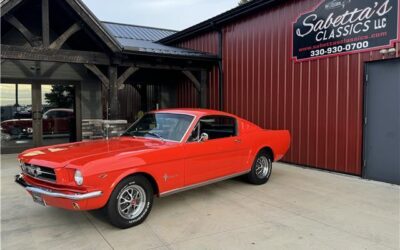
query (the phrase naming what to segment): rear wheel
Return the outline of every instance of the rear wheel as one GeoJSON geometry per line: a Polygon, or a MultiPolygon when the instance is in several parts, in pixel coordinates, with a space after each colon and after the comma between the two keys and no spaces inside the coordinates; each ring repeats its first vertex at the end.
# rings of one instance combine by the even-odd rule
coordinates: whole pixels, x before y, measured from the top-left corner
{"type": "Polygon", "coordinates": [[[121,181],[114,190],[111,195],[107,205],[107,213],[111,223],[115,226],[123,229],[135,226],[141,224],[147,217],[151,210],[153,202],[153,190],[149,181],[143,176],[130,176],[121,181]]]}
{"type": "Polygon", "coordinates": [[[271,174],[272,170],[272,157],[268,151],[264,150],[261,150],[257,155],[253,163],[252,170],[248,173],[247,178],[250,183],[254,184],[259,185],[263,184],[267,182],[271,174]]]}

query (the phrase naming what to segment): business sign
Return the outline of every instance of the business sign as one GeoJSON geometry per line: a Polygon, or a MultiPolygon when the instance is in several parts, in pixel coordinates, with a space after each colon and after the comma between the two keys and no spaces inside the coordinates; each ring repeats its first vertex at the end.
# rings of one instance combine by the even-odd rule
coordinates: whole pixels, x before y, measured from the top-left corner
{"type": "Polygon", "coordinates": [[[293,25],[293,58],[297,61],[309,60],[324,57],[336,55],[354,53],[369,50],[382,48],[390,46],[399,38],[399,0],[324,0],[311,11],[300,16],[293,25]]]}

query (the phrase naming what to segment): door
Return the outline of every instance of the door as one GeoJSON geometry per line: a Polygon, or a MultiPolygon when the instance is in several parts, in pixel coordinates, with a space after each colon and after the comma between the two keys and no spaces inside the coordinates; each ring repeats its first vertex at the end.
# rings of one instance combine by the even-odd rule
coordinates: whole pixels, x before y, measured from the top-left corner
{"type": "Polygon", "coordinates": [[[186,186],[207,181],[236,173],[243,167],[245,156],[245,150],[238,134],[236,119],[224,116],[207,116],[201,118],[188,142],[184,146],[185,156],[185,184],[186,186]],[[204,132],[208,135],[208,140],[200,143],[199,139],[204,132]]]}
{"type": "Polygon", "coordinates": [[[72,142],[76,141],[76,137],[75,100],[75,89],[74,85],[66,84],[41,84],[41,109],[43,114],[40,121],[42,124],[42,139],[43,145],[51,145],[72,142]]]}
{"type": "Polygon", "coordinates": [[[364,134],[364,154],[365,168],[363,173],[365,178],[380,181],[396,184],[400,184],[400,160],[399,162],[400,149],[400,60],[391,60],[378,62],[368,63],[366,67],[367,80],[366,84],[365,105],[365,114],[366,122],[364,134]]]}

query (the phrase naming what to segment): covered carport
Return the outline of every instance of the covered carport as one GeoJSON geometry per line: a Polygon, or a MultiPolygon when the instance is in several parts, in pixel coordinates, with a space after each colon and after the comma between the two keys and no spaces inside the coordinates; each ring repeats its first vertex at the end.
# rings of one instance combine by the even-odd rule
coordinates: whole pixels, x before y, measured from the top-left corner
{"type": "Polygon", "coordinates": [[[82,139],[82,121],[97,119],[113,120],[122,119],[132,122],[139,111],[145,112],[151,109],[172,107],[176,107],[176,86],[179,78],[185,77],[194,85],[198,98],[197,106],[206,107],[207,101],[208,70],[218,61],[217,56],[192,50],[162,45],[156,41],[176,31],[105,22],[100,22],[80,0],[51,1],[47,0],[34,1],[14,0],[1,1],[1,65],[2,69],[1,80],[2,86],[12,87],[12,96],[16,96],[9,104],[11,110],[18,110],[5,118],[15,121],[22,117],[20,110],[23,108],[23,117],[32,120],[25,127],[18,120],[9,138],[19,141],[7,151],[18,152],[25,148],[65,142],[54,137],[62,133],[57,130],[57,124],[62,124],[59,118],[56,123],[46,122],[45,108],[60,112],[70,112],[72,118],[64,122],[66,128],[62,132],[68,141],[78,141],[82,139]],[[53,94],[59,86],[65,86],[72,100],[68,105],[61,106],[55,101],[48,105],[48,95],[53,94]],[[23,104],[18,101],[23,95],[28,96],[23,104]]]}

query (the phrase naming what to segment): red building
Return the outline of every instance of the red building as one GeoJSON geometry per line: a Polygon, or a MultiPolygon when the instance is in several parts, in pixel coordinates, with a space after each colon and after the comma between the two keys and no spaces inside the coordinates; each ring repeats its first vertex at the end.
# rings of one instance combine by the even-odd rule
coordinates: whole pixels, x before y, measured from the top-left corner
{"type": "MultiPolygon", "coordinates": [[[[400,72],[399,59],[400,55],[399,26],[399,4],[398,0],[382,1],[357,1],[313,0],[263,1],[255,0],[161,40],[163,43],[220,55],[221,67],[215,66],[209,74],[208,107],[215,109],[219,108],[245,118],[265,128],[274,129],[290,129],[293,139],[291,149],[283,161],[339,172],[357,175],[391,182],[399,182],[400,177],[395,177],[396,181],[390,181],[388,175],[399,175],[398,151],[399,147],[399,95],[400,75],[395,73],[386,81],[393,81],[398,83],[386,88],[379,81],[380,73],[374,73],[372,86],[387,92],[396,92],[394,100],[387,100],[389,107],[398,107],[389,111],[374,95],[367,101],[365,84],[368,76],[368,67],[390,73],[391,69],[400,72]],[[380,136],[382,124],[373,122],[390,123],[392,117],[396,117],[397,128],[388,128],[394,137],[382,142],[385,148],[383,154],[369,148],[378,145],[375,138],[380,136]],[[365,106],[369,103],[375,107],[376,112],[367,117],[365,106]],[[393,160],[381,159],[385,151],[393,160]],[[386,118],[379,117],[379,113],[389,112],[386,118]],[[363,167],[369,167],[373,173],[367,174],[363,167]],[[309,35],[301,34],[308,32],[312,24],[314,29],[309,35]],[[318,20],[324,20],[324,24],[318,26],[318,20]],[[382,162],[380,166],[371,166],[376,162],[382,162]],[[294,53],[303,58],[294,59],[294,53]],[[382,22],[386,22],[385,27],[379,26],[382,22]],[[371,135],[365,133],[370,127],[371,135]],[[378,2],[379,6],[374,6],[374,2],[378,2]],[[297,28],[301,36],[296,35],[297,28]],[[367,145],[367,137],[371,139],[367,145]],[[300,53],[312,49],[307,53],[300,53]]],[[[196,107],[198,100],[195,89],[189,81],[183,81],[178,88],[179,106],[196,107]]]]}
{"type": "Polygon", "coordinates": [[[1,120],[12,120],[13,129],[1,129],[1,152],[19,152],[25,148],[102,137],[102,130],[93,134],[92,126],[100,120],[125,120],[132,123],[143,111],[172,107],[205,107],[223,110],[240,116],[268,129],[289,129],[292,135],[291,149],[284,159],[286,162],[355,175],[377,180],[400,184],[400,47],[399,0],[254,0],[179,32],[150,27],[99,21],[81,0],[41,1],[7,0],[1,4],[1,58],[0,91],[2,95],[1,120]],[[50,124],[52,128],[59,123],[54,121],[65,118],[57,112],[53,120],[41,115],[49,110],[56,111],[60,108],[69,109],[74,115],[67,123],[69,132],[57,133],[57,137],[43,129],[50,124]],[[29,125],[21,126],[20,118],[30,119],[29,125]],[[64,93],[60,98],[44,98],[58,93],[64,93]]]}

